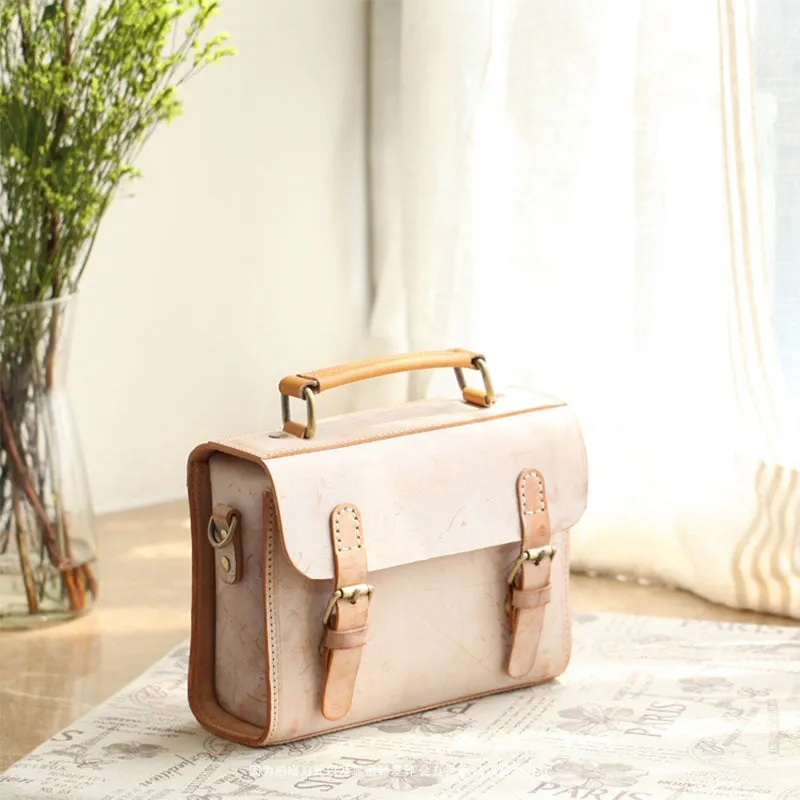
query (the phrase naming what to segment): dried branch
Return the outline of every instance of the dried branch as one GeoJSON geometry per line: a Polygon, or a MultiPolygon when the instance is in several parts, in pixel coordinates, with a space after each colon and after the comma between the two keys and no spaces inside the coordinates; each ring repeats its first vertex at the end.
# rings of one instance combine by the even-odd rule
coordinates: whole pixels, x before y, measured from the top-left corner
{"type": "Polygon", "coordinates": [[[15,485],[12,489],[12,502],[16,528],[16,539],[21,572],[25,589],[29,612],[34,615],[38,610],[38,602],[35,583],[30,559],[29,536],[25,526],[18,489],[15,485]]]}

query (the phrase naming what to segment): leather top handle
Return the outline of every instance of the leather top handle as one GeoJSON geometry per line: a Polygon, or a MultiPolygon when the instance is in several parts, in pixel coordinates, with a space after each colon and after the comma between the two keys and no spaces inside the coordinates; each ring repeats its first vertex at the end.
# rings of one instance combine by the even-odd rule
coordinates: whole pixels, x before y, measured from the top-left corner
{"type": "Polygon", "coordinates": [[[482,407],[490,406],[496,399],[484,358],[481,354],[458,348],[449,350],[418,352],[365,360],[288,376],[279,381],[279,390],[281,394],[284,432],[302,438],[312,438],[315,431],[315,419],[314,396],[324,391],[363,380],[399,373],[438,368],[454,368],[464,401],[482,407]],[[305,426],[289,418],[289,396],[307,400],[308,421],[305,426]],[[484,391],[467,386],[463,373],[464,369],[480,370],[484,383],[484,391]]]}

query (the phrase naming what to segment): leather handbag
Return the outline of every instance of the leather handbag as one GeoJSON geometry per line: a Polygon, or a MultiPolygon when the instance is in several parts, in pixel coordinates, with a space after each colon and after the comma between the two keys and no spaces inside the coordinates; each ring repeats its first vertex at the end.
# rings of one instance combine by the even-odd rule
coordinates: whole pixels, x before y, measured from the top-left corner
{"type": "Polygon", "coordinates": [[[457,349],[395,356],[292,375],[279,382],[283,421],[282,430],[205,443],[194,449],[188,462],[188,492],[191,511],[193,578],[192,622],[188,691],[191,710],[201,725],[220,737],[251,746],[274,745],[553,680],[564,672],[570,659],[569,532],[584,511],[587,495],[587,468],[582,430],[565,402],[524,388],[496,395],[483,355],[457,349]],[[316,420],[316,398],[322,392],[357,381],[399,372],[437,368],[454,369],[461,394],[316,420]],[[291,418],[290,397],[305,401],[306,422],[291,418]],[[467,385],[466,373],[483,378],[483,389],[467,385]]]}

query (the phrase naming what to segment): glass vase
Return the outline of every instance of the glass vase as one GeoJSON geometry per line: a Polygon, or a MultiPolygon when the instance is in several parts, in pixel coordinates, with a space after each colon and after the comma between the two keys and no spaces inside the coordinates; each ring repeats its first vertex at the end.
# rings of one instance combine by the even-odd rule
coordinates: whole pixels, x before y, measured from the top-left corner
{"type": "Polygon", "coordinates": [[[96,531],[84,462],[65,384],[72,319],[76,303],[74,295],[49,301],[0,307],[0,629],[27,628],[69,619],[90,611],[97,596],[96,531]]]}

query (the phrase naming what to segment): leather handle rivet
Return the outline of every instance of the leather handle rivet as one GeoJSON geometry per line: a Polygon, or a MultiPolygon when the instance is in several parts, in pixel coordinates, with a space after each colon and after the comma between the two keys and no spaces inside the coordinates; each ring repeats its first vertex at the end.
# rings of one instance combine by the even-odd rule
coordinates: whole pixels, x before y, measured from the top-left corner
{"type": "Polygon", "coordinates": [[[226,573],[229,573],[231,568],[231,563],[228,557],[223,556],[220,562],[222,570],[226,573]]]}

